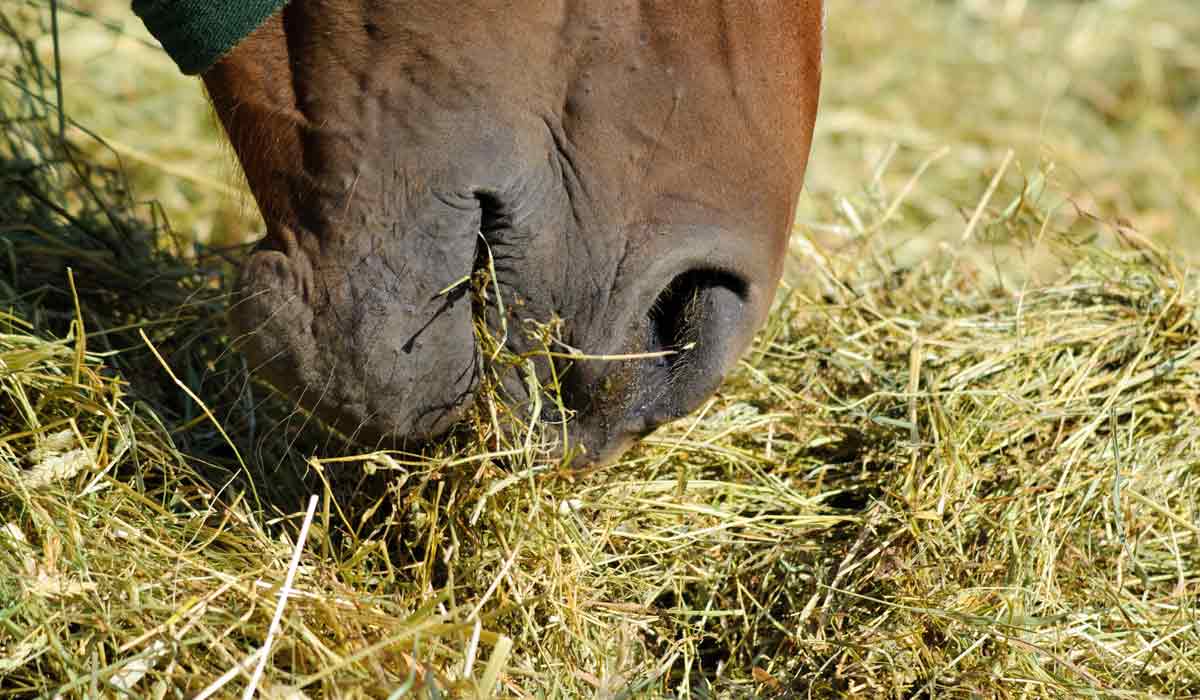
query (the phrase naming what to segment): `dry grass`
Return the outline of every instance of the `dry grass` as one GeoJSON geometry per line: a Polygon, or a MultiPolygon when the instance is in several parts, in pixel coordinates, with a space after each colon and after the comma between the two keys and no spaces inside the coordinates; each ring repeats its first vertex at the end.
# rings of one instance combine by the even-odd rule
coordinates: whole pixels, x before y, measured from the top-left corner
{"type": "MultiPolygon", "coordinates": [[[[1114,236],[1079,218],[1082,213],[1111,221],[1126,220],[1155,243],[1194,260],[1200,253],[1200,82],[1200,15],[1189,0],[990,0],[849,2],[830,0],[823,104],[802,217],[807,228],[824,244],[837,247],[867,231],[885,239],[901,265],[921,260],[945,246],[962,249],[961,236],[985,189],[1011,150],[1012,157],[1000,180],[1009,192],[1027,189],[1058,215],[1054,228],[1081,227],[1108,245],[1114,236]],[[886,225],[870,227],[919,172],[918,185],[886,225]],[[820,207],[844,199],[840,220],[832,220],[820,207]]],[[[1032,264],[1020,241],[1038,232],[998,217],[995,224],[977,227],[974,239],[983,243],[968,251],[980,267],[998,267],[1011,278],[1027,274],[1032,264]]],[[[1010,200],[995,199],[993,209],[999,212],[1010,200]]]]}
{"type": "MultiPolygon", "coordinates": [[[[425,457],[387,453],[357,455],[248,381],[221,328],[228,260],[168,230],[158,210],[138,202],[98,140],[57,141],[52,76],[38,64],[46,43],[3,51],[0,120],[0,697],[232,697],[248,688],[287,581],[292,581],[257,691],[264,697],[1119,697],[1200,697],[1200,292],[1186,253],[1196,242],[1196,107],[1200,49],[1186,0],[1136,3],[912,2],[882,5],[868,22],[844,5],[832,8],[825,130],[818,145],[791,284],[740,370],[700,412],[645,441],[614,468],[582,475],[542,456],[535,433],[498,434],[485,401],[473,426],[425,457]],[[314,494],[318,507],[301,544],[302,512],[314,494]]],[[[175,224],[204,216],[213,234],[235,217],[225,194],[201,187],[169,207],[175,224]]],[[[189,180],[157,166],[156,146],[176,139],[147,127],[146,158],[130,169],[157,194],[189,180]]],[[[67,90],[71,116],[111,137],[112,121],[78,84],[67,90]]],[[[39,6],[0,11],[30,38],[39,6]]],[[[205,151],[177,166],[205,173],[205,151]]]]}

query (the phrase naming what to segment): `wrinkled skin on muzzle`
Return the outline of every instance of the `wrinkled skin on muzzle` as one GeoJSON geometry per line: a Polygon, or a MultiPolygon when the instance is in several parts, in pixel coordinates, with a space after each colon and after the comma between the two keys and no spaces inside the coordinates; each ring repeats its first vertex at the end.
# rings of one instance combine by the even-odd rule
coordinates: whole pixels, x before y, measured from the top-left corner
{"type": "MultiPolygon", "coordinates": [[[[818,99],[822,9],[820,0],[569,2],[472,0],[387,3],[340,0],[295,0],[203,76],[208,90],[267,224],[267,234],[243,265],[231,316],[240,346],[259,375],[334,426],[366,443],[412,448],[447,431],[473,402],[483,365],[474,335],[472,295],[458,282],[491,259],[504,302],[511,349],[530,351],[521,327],[561,318],[562,342],[588,355],[675,354],[620,360],[557,360],[572,440],[586,448],[587,461],[606,461],[657,426],[691,412],[716,390],[764,320],[778,283],[808,155],[818,99]]],[[[524,401],[519,377],[509,388],[513,401],[524,401]]],[[[552,368],[548,360],[535,363],[545,383],[552,368]]],[[[488,307],[488,327],[501,325],[496,307],[488,307]]]]}

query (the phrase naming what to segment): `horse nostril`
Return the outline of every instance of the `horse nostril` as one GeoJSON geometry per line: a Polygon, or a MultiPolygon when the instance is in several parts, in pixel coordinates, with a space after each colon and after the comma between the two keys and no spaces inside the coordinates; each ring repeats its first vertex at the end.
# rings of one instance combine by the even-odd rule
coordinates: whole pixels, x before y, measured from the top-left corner
{"type": "Polygon", "coordinates": [[[705,317],[710,310],[705,308],[705,299],[713,290],[722,289],[732,292],[737,298],[745,299],[745,283],[734,275],[716,270],[699,269],[686,272],[674,278],[660,294],[648,313],[648,327],[647,352],[654,354],[653,363],[657,367],[669,370],[684,365],[689,354],[695,351],[704,340],[702,330],[707,325],[705,317]]]}

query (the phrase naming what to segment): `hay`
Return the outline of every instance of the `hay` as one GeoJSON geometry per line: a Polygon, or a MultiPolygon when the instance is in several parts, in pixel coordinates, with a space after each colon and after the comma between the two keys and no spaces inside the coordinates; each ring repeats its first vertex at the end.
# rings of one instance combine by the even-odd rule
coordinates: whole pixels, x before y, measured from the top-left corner
{"type": "MultiPolygon", "coordinates": [[[[824,244],[835,247],[865,232],[884,239],[902,265],[919,261],[946,245],[962,248],[961,237],[990,180],[1013,153],[1002,180],[1013,193],[1022,190],[1057,201],[1055,228],[1077,226],[1103,246],[1114,243],[1114,230],[1095,226],[1087,215],[1133,224],[1141,234],[1193,262],[1200,253],[1200,69],[1200,16],[1191,0],[1135,0],[1131,2],[1048,0],[959,0],[933,3],[914,0],[865,3],[829,2],[822,109],[807,187],[812,196],[803,202],[806,227],[824,244]],[[932,162],[886,225],[873,228],[863,222],[897,203],[897,196],[931,158],[932,162]],[[844,199],[838,219],[823,215],[820,203],[844,199]]],[[[1019,244],[1024,236],[1036,238],[1037,230],[999,216],[994,223],[977,228],[974,240],[984,244],[968,251],[979,266],[997,268],[1008,277],[1044,272],[1019,244]]],[[[995,199],[992,208],[1000,213],[1008,202],[995,199]]]]}
{"type": "MultiPolygon", "coordinates": [[[[815,175],[791,284],[737,374],[696,415],[656,434],[607,471],[583,475],[545,458],[536,441],[498,432],[485,405],[475,426],[427,455],[357,454],[251,382],[222,334],[228,255],[174,235],[156,209],[138,203],[97,140],[58,142],[53,75],[44,66],[38,7],[0,12],[3,34],[19,40],[0,92],[0,231],[0,696],[230,697],[247,689],[287,580],[292,582],[257,692],[263,697],[732,697],[800,696],[1173,697],[1200,694],[1200,548],[1200,300],[1196,273],[1176,251],[1192,214],[1173,194],[1131,181],[1094,210],[1042,160],[1027,161],[1013,133],[1033,128],[1025,118],[975,121],[983,137],[937,127],[922,148],[907,144],[843,190],[815,175]],[[1174,217],[1162,233],[1141,233],[1104,210],[1162,212],[1174,217]],[[913,178],[943,139],[987,144],[978,159],[955,146],[913,178]],[[319,504],[300,548],[302,511],[314,494],[319,504]],[[926,245],[916,235],[957,242],[970,226],[973,245],[926,245]]],[[[831,51],[830,123],[814,173],[881,145],[849,127],[846,112],[867,111],[871,85],[835,82],[863,60],[831,51]]],[[[990,5],[963,1],[912,11],[911,26],[930,28],[937,13],[1008,37],[1008,18],[979,19],[990,5]]],[[[1089,3],[1049,3],[1036,17],[1102,10],[1089,3]]],[[[884,49],[865,22],[855,50],[884,49]]],[[[1185,67],[1195,48],[1180,35],[1174,56],[1185,67]]],[[[1163,100],[1149,108],[1183,121],[1187,114],[1163,100]]],[[[1120,140],[1122,126],[1105,124],[1088,133],[1120,140]]]]}

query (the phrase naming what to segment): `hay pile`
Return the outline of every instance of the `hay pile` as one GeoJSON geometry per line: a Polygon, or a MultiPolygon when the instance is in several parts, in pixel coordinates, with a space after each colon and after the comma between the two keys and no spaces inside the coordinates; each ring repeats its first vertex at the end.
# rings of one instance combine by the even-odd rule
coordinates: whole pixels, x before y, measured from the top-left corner
{"type": "Polygon", "coordinates": [[[488,448],[489,435],[462,436],[423,459],[389,452],[358,456],[249,382],[221,330],[228,260],[172,234],[154,208],[137,202],[119,173],[97,165],[97,142],[60,143],[52,75],[27,39],[37,33],[2,13],[0,29],[21,49],[3,68],[0,111],[0,697],[230,697],[254,683],[262,697],[691,697],[1180,696],[1200,694],[1200,299],[1196,270],[1123,222],[1076,214],[1047,166],[1003,178],[981,167],[955,197],[968,204],[953,225],[931,205],[949,196],[923,179],[905,189],[913,171],[888,162],[859,194],[811,197],[803,214],[823,227],[796,249],[802,267],[738,372],[698,414],[654,435],[613,468],[577,474],[517,443],[488,448]],[[899,245],[932,220],[980,245],[931,247],[914,263],[899,245]],[[1002,249],[1035,267],[1003,268],[981,251],[1002,249]],[[272,646],[262,678],[251,680],[267,637],[272,646]],[[273,628],[281,588],[293,588],[273,628]],[[316,495],[315,517],[304,527],[304,508],[316,495]]]}

